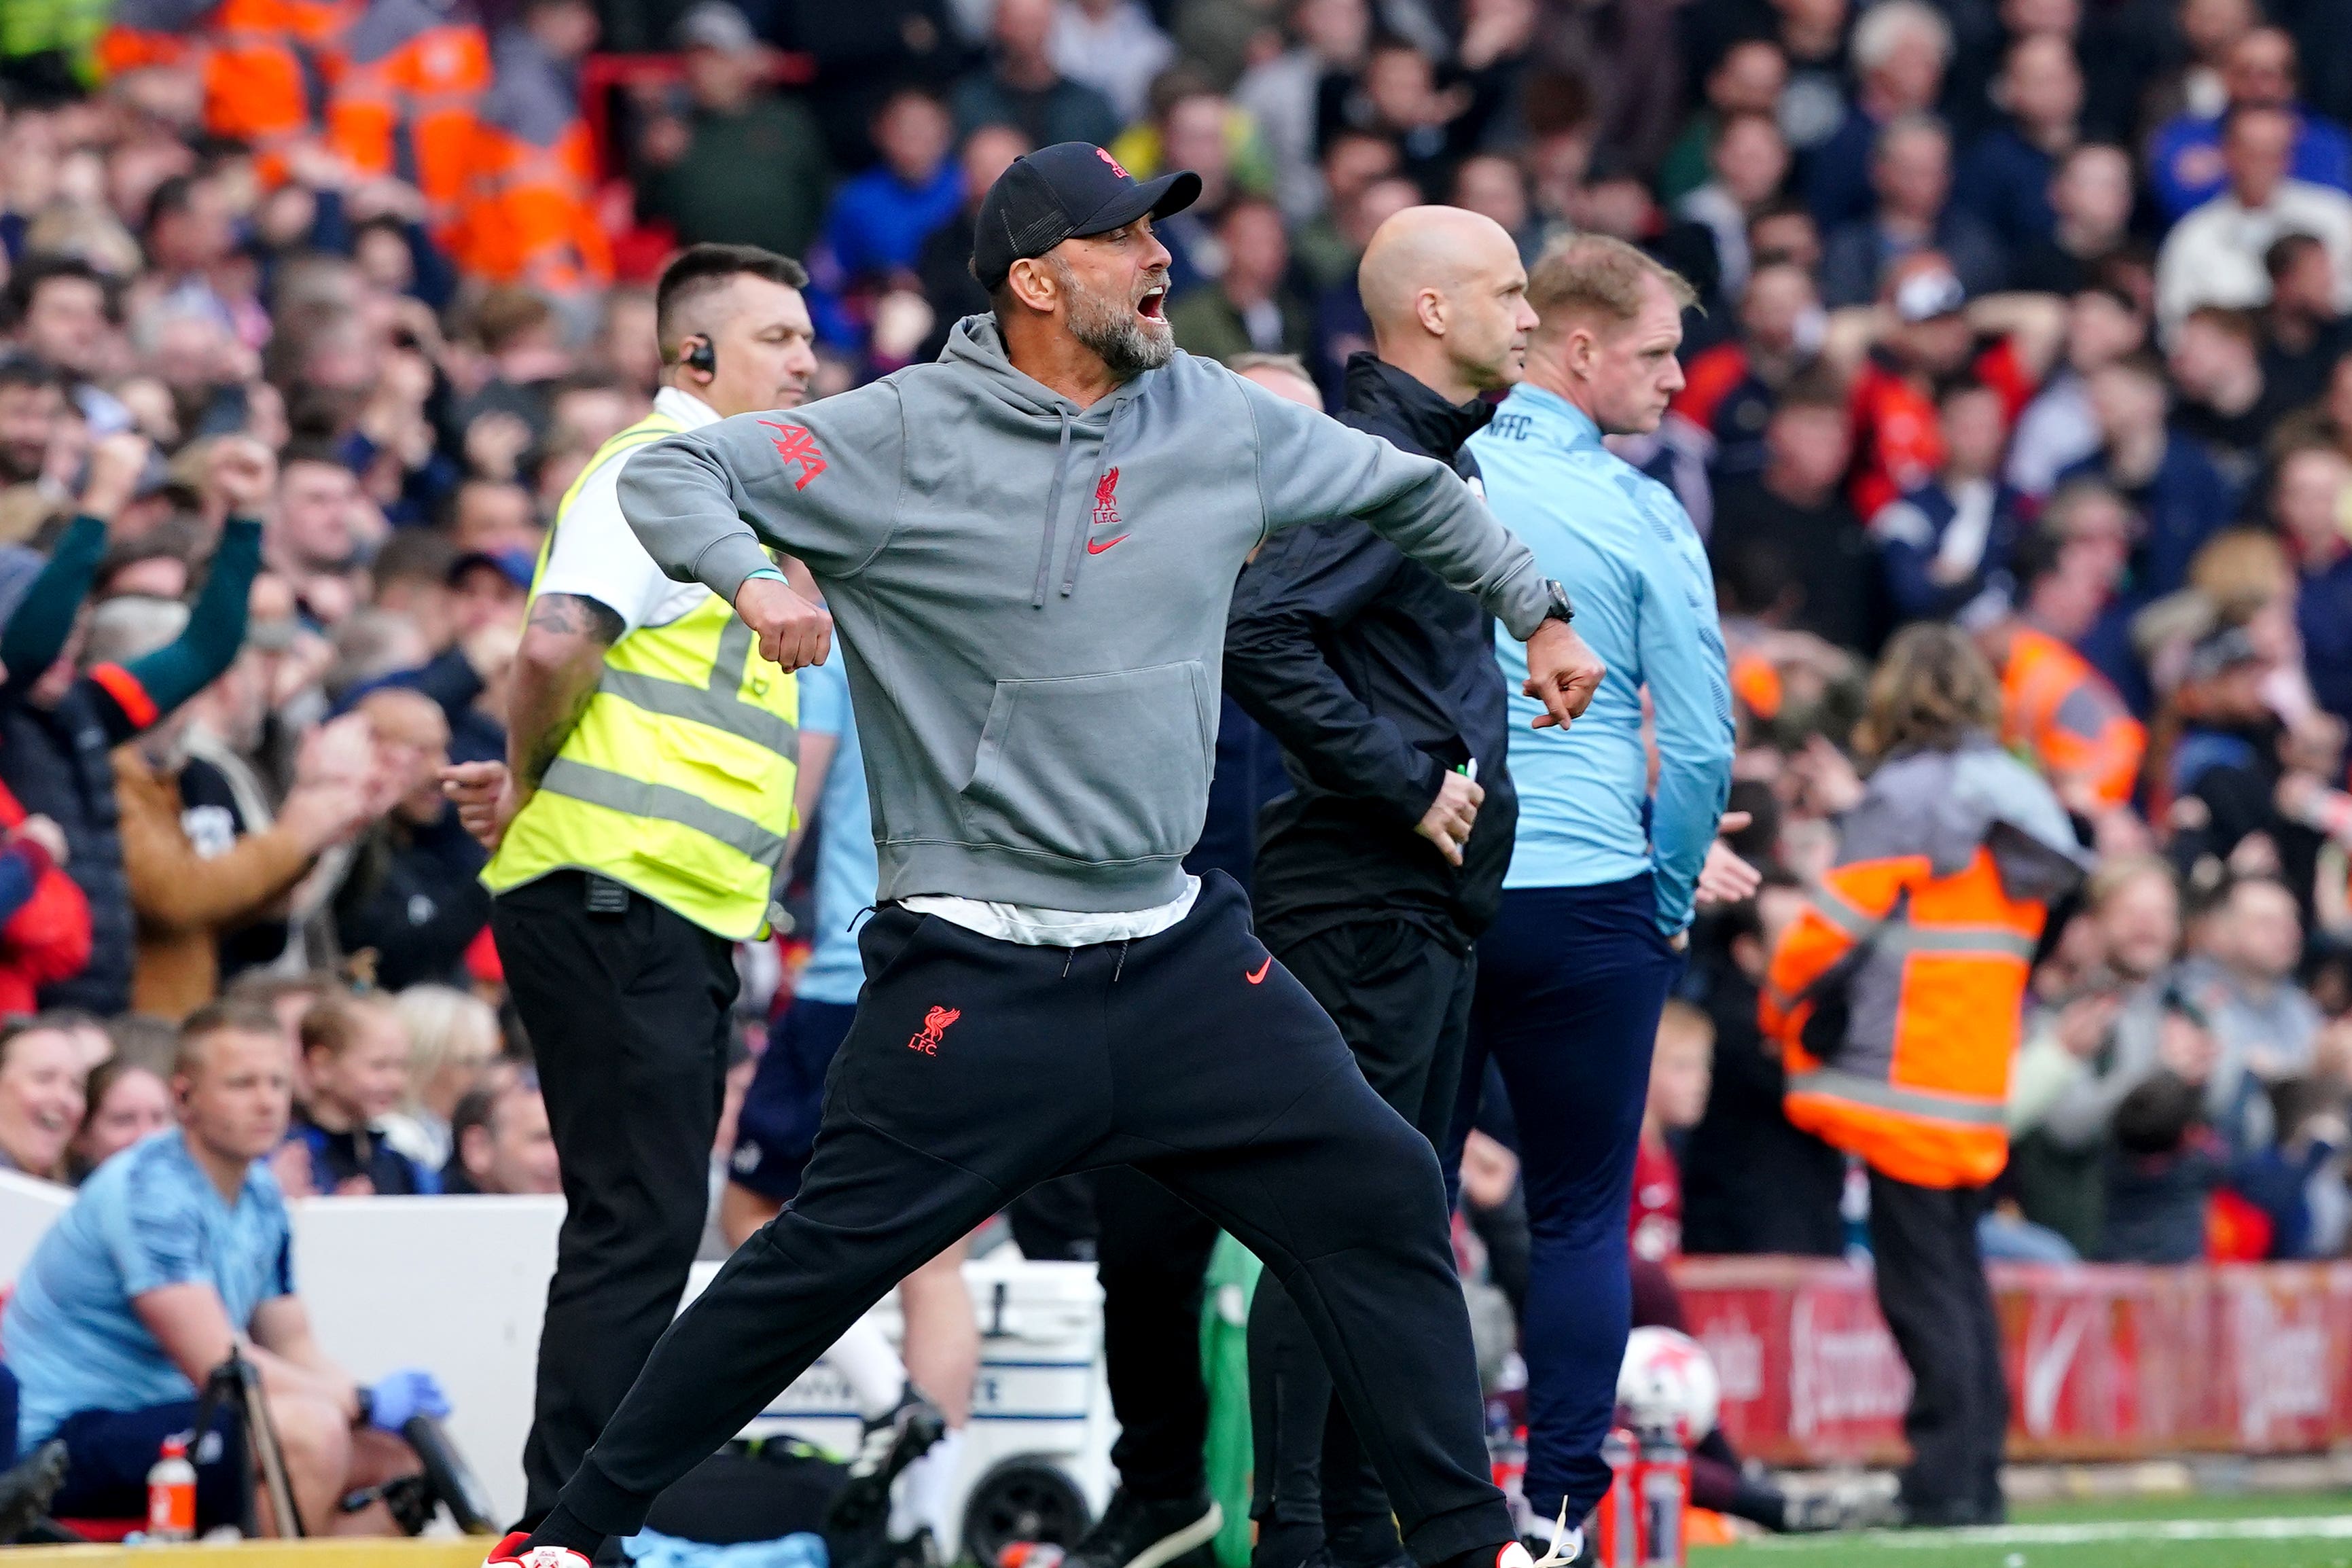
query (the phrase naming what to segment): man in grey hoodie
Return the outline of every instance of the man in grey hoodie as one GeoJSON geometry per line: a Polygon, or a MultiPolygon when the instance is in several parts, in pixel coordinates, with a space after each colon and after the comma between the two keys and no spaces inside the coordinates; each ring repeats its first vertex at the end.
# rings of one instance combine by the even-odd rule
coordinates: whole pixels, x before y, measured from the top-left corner
{"type": "Polygon", "coordinates": [[[867,984],[830,1077],[819,1138],[795,1203],[749,1241],[673,1327],[543,1524],[500,1544],[490,1563],[582,1568],[605,1537],[635,1532],[657,1493],[726,1440],[901,1277],[1034,1183],[1065,1172],[1132,1163],[1229,1228],[1274,1268],[1306,1317],[1421,1563],[1527,1568],[1501,1494],[1489,1483],[1469,1332],[1453,1267],[1434,1152],[1367,1084],[1328,1016],[1252,936],[1247,902],[1229,879],[1182,871],[1205,811],[1228,599],[1244,560],[1276,529],[1352,514],[1486,606],[1526,648],[1542,726],[1581,713],[1603,671],[1570,627],[1568,598],[1451,472],[1175,351],[1160,310],[1170,258],[1151,225],[1198,195],[1190,172],[1138,184],[1101,148],[1066,142],[1017,160],[982,205],[972,266],[994,309],[957,324],[942,359],[788,415],[740,416],[646,447],[621,479],[624,513],[664,571],[723,595],[786,669],[823,659],[837,616],[871,789],[880,909],[859,935],[867,984]],[[831,616],[788,588],[768,549],[800,558],[823,588],[831,616]]]}

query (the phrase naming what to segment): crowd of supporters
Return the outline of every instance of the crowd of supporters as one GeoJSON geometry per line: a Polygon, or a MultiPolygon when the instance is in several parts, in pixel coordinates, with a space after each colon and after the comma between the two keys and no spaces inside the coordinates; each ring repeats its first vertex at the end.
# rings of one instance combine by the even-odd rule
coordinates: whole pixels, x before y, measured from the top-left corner
{"type": "MultiPolygon", "coordinates": [[[[935,354],[953,320],[987,303],[966,267],[979,196],[1013,157],[1056,140],[1093,141],[1134,174],[1196,169],[1203,197],[1165,223],[1177,342],[1197,355],[1297,354],[1332,399],[1346,356],[1370,343],[1355,266],[1372,230],[1405,205],[1449,202],[1494,217],[1531,260],[1562,234],[1604,232],[1648,247],[1694,283],[1684,387],[1662,432],[1622,449],[1675,490],[1707,537],[1739,706],[1738,849],[1767,870],[1760,894],[1701,923],[1675,1020],[1682,1052],[1712,1030],[1712,1085],[1654,1130],[1682,1165],[1681,1247],[1833,1255],[1850,1243],[1845,1161],[1789,1123],[1756,1007],[1766,959],[1861,791],[1851,733],[1878,649],[1908,621],[1965,626],[2000,675],[2005,742],[2049,776],[2101,864],[2042,942],[2010,1116],[2017,1151],[1986,1238],[2007,1255],[2139,1260],[2341,1255],[2352,1226],[2352,11],[2316,0],[38,0],[0,24],[0,1010],[28,1020],[0,1039],[0,1160],[32,1175],[72,1180],[171,1118],[171,1024],[226,996],[278,1018],[300,1107],[274,1162],[286,1192],[554,1191],[546,1116],[502,994],[475,847],[436,787],[444,763],[503,756],[502,707],[533,561],[555,507],[596,447],[647,407],[658,370],[648,274],[678,244],[750,242],[806,258],[827,392],[935,354]]],[[[789,984],[789,955],[749,955],[756,1005],[789,984]]]]}

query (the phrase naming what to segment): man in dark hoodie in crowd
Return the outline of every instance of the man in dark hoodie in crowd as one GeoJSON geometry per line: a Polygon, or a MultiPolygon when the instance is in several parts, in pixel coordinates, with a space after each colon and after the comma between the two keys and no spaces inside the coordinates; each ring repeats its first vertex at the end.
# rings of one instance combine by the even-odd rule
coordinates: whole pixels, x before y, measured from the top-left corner
{"type": "MultiPolygon", "coordinates": [[[[1227,624],[1224,670],[1233,697],[1279,742],[1296,789],[1263,811],[1253,898],[1258,937],[1333,1017],[1371,1087],[1433,1145],[1444,1148],[1462,1075],[1478,936],[1491,921],[1512,848],[1517,804],[1506,766],[1507,697],[1487,611],[1356,518],[1340,516],[1292,531],[1269,543],[1240,578],[1227,624]]],[[[1517,383],[1535,317],[1516,244],[1493,219],[1452,207],[1419,206],[1391,216],[1373,235],[1358,272],[1377,348],[1347,362],[1344,423],[1476,479],[1476,463],[1462,445],[1492,416],[1479,395],[1517,383]]],[[[1297,1304],[1271,1279],[1255,1294],[1250,1326],[1258,1568],[1295,1568],[1327,1549],[1339,1568],[1371,1568],[1401,1554],[1389,1501],[1331,1394],[1331,1378],[1297,1304]]]]}
{"type": "Polygon", "coordinates": [[[1203,816],[1231,587],[1249,555],[1280,529],[1355,514],[1523,637],[1541,724],[1566,724],[1584,710],[1602,670],[1568,625],[1568,597],[1454,474],[1176,351],[1162,310],[1171,258],[1151,226],[1200,195],[1189,171],[1138,184],[1100,147],[1072,142],[1017,160],[982,205],[973,261],[994,310],[960,322],[943,358],[777,418],[744,416],[646,447],[620,478],[622,509],[656,562],[730,602],[768,659],[792,669],[824,659],[838,616],[877,826],[878,911],[861,931],[867,985],[829,1079],[824,1116],[797,1200],[740,1248],[669,1331],[543,1523],[500,1544],[489,1562],[583,1568],[608,1536],[636,1532],[657,1494],[730,1436],[899,1278],[1035,1183],[1071,1170],[1134,1163],[1235,1233],[1300,1301],[1416,1560],[1450,1568],[1530,1568],[1486,1455],[1469,1329],[1452,1261],[1436,1152],[1366,1084],[1328,1015],[1250,932],[1248,905],[1228,878],[1181,870],[1203,816]],[[794,594],[766,552],[772,546],[806,563],[831,614],[794,594]]]}

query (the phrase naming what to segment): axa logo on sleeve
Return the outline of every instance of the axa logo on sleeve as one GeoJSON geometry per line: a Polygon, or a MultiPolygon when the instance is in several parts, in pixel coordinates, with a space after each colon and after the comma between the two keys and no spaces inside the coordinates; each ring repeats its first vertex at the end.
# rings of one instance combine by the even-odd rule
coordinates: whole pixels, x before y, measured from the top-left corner
{"type": "Polygon", "coordinates": [[[812,434],[803,427],[762,419],[756,422],[778,433],[772,442],[781,460],[786,467],[797,467],[798,474],[793,482],[795,490],[804,489],[814,478],[825,471],[827,464],[812,434]]]}

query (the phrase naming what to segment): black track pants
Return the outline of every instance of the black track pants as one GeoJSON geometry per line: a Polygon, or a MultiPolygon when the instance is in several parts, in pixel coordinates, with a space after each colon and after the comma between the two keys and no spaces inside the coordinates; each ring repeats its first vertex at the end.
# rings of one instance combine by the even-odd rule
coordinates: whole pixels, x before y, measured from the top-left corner
{"type": "Polygon", "coordinates": [[[1034,1183],[1070,1170],[1132,1163],[1233,1232],[1289,1288],[1333,1372],[1337,1391],[1392,1499],[1407,1545],[1423,1563],[1512,1539],[1505,1503],[1488,1479],[1471,1340],[1449,1248],[1438,1163],[1428,1142],[1374,1093],[1327,1015],[1251,934],[1246,901],[1230,879],[1212,873],[1186,921],[1153,937],[1071,950],[1012,945],[889,907],[860,933],[867,977],[856,1021],[828,1079],[822,1131],[794,1203],[740,1249],[668,1332],[562,1497],[572,1516],[607,1535],[635,1532],[657,1493],[730,1437],[896,1281],[1034,1183]]]}

